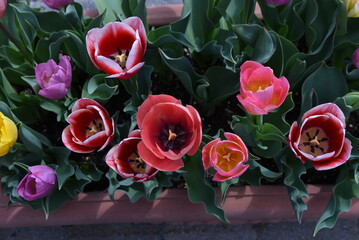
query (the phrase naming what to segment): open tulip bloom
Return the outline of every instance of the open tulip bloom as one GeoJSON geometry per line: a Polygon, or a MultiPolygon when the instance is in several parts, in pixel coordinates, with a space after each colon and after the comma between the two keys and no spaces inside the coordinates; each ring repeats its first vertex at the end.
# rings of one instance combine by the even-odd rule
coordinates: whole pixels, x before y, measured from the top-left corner
{"type": "Polygon", "coordinates": [[[137,17],[131,17],[121,22],[112,22],[107,24],[102,28],[96,28],[89,31],[86,37],[87,50],[90,57],[95,66],[109,74],[108,77],[112,78],[127,79],[135,75],[145,63],[141,61],[145,52],[147,44],[147,40],[145,30],[142,21],[137,17]]]}
{"type": "Polygon", "coordinates": [[[115,130],[114,120],[110,118],[108,113],[100,104],[93,100],[84,98],[77,101],[72,108],[72,113],[68,116],[67,120],[70,125],[63,130],[62,136],[62,140],[65,146],[74,152],[83,153],[88,153],[97,150],[99,151],[105,148],[113,139],[115,130]]]}
{"type": "Polygon", "coordinates": [[[300,128],[297,122],[293,122],[289,136],[289,145],[297,157],[304,163],[307,161],[311,161],[315,169],[320,170],[326,170],[334,168],[345,163],[349,159],[351,152],[351,143],[345,136],[345,116],[338,106],[332,103],[328,103],[326,104],[318,105],[305,113],[302,117],[302,122],[300,128]]]}

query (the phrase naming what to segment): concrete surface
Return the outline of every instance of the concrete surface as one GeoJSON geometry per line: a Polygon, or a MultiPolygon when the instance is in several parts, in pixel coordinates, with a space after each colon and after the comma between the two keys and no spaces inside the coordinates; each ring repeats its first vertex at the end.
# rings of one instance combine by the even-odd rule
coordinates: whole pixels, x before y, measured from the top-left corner
{"type": "Polygon", "coordinates": [[[305,222],[301,224],[294,222],[266,223],[254,224],[228,225],[177,225],[155,224],[124,224],[92,225],[67,226],[49,227],[15,228],[0,229],[0,240],[40,240],[44,239],[51,240],[147,240],[179,240],[184,239],[189,240],[193,239],[198,240],[286,240],[306,240],[310,239],[321,240],[333,240],[340,239],[344,240],[351,239],[359,239],[358,224],[358,220],[339,220],[333,229],[324,229],[318,233],[315,238],[311,237],[315,222],[305,222]]]}

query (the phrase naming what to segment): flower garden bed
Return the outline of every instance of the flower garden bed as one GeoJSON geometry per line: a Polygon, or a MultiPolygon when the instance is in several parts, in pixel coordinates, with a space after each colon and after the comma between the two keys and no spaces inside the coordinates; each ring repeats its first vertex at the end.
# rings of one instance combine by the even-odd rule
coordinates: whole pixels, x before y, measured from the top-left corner
{"type": "MultiPolygon", "coordinates": [[[[9,205],[3,225],[24,225],[83,224],[117,222],[161,222],[168,216],[167,222],[175,223],[245,222],[284,220],[319,219],[314,232],[326,227],[332,227],[340,213],[349,210],[353,198],[357,198],[359,145],[357,115],[359,107],[358,83],[359,79],[358,20],[352,1],[326,0],[304,1],[294,0],[222,1],[186,0],[180,15],[180,5],[161,7],[170,12],[169,16],[156,8],[146,8],[143,1],[123,0],[116,4],[107,1],[95,0],[99,14],[84,16],[81,5],[72,1],[44,2],[58,11],[40,12],[14,0],[0,1],[2,35],[0,39],[0,107],[1,115],[0,176],[6,198],[1,198],[1,206],[9,205]],[[47,219],[38,211],[39,222],[23,217],[32,209],[43,210],[47,219]],[[82,216],[67,220],[66,214],[74,211],[87,210],[82,216]],[[156,21],[159,15],[172,18],[166,24],[156,21]],[[203,203],[203,209],[192,203],[203,203]],[[132,214],[135,209],[142,214],[132,214]],[[328,186],[310,184],[333,184],[328,186]]],[[[357,216],[355,200],[350,212],[341,216],[357,216]]]]}

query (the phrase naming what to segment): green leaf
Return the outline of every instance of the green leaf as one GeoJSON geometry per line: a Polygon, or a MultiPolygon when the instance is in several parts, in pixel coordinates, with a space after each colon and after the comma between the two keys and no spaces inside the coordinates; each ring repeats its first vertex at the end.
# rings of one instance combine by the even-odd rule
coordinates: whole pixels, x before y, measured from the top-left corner
{"type": "Polygon", "coordinates": [[[239,180],[239,178],[235,178],[233,179],[227,180],[223,182],[218,183],[220,184],[221,200],[221,205],[223,205],[227,192],[230,186],[233,185],[238,184],[239,180]]]}
{"type": "Polygon", "coordinates": [[[268,113],[268,114],[263,116],[263,120],[265,123],[269,123],[274,125],[276,127],[285,135],[289,132],[290,126],[290,125],[285,119],[287,114],[293,109],[295,105],[292,98],[292,93],[288,93],[288,94],[285,100],[279,108],[275,110],[268,113]]]}
{"type": "Polygon", "coordinates": [[[122,21],[127,18],[133,16],[138,16],[142,20],[144,24],[146,29],[148,29],[147,24],[147,14],[145,4],[145,0],[120,0],[116,1],[110,0],[94,0],[97,7],[99,13],[105,15],[103,22],[104,24],[118,20],[122,21]]]}
{"type": "Polygon", "coordinates": [[[22,141],[25,145],[28,150],[36,154],[42,155],[43,154],[43,150],[41,142],[30,130],[26,125],[22,124],[21,124],[19,128],[19,136],[22,141]]]}
{"type": "Polygon", "coordinates": [[[302,89],[302,97],[301,114],[313,107],[311,102],[313,91],[318,98],[318,104],[320,104],[334,101],[338,97],[345,95],[348,91],[346,81],[342,73],[337,69],[332,67],[328,67],[325,63],[322,63],[318,69],[307,78],[303,84],[302,89]],[[325,86],[331,86],[329,87],[323,87],[325,86]]]}
{"type": "Polygon", "coordinates": [[[282,176],[282,172],[276,172],[269,169],[260,164],[262,162],[260,161],[265,161],[267,160],[258,160],[258,158],[250,154],[249,159],[250,160],[246,163],[250,165],[250,166],[244,174],[240,176],[240,179],[244,181],[253,186],[260,186],[261,184],[261,180],[264,179],[271,182],[275,181],[277,179],[282,176]]]}
{"type": "Polygon", "coordinates": [[[93,76],[90,80],[86,81],[82,89],[82,98],[90,98],[99,101],[106,101],[109,99],[117,92],[118,86],[116,83],[119,80],[107,79],[106,78],[107,74],[100,74],[93,76]]]}
{"type": "Polygon", "coordinates": [[[64,184],[67,180],[70,177],[74,175],[75,171],[74,167],[69,163],[69,158],[71,151],[66,148],[62,147],[54,147],[46,150],[46,153],[52,156],[53,159],[55,159],[57,166],[55,170],[55,172],[57,176],[58,185],[58,189],[61,190],[64,184]]]}
{"type": "Polygon", "coordinates": [[[121,181],[117,180],[118,175],[114,170],[110,169],[109,170],[105,175],[109,181],[108,192],[109,196],[112,201],[115,201],[114,196],[115,191],[119,189],[119,187],[123,185],[125,186],[129,186],[132,184],[133,184],[132,178],[128,178],[121,181]]]}
{"type": "Polygon", "coordinates": [[[352,160],[350,165],[342,165],[340,171],[339,175],[335,184],[332,190],[332,195],[328,204],[325,210],[320,218],[317,222],[313,235],[315,236],[321,229],[326,228],[332,228],[335,224],[337,220],[339,213],[344,211],[348,211],[350,208],[352,198],[359,198],[359,186],[355,180],[354,175],[358,170],[358,159],[352,160]]]}
{"type": "Polygon", "coordinates": [[[266,29],[258,25],[254,24],[239,24],[232,27],[234,31],[247,45],[245,51],[250,58],[252,60],[260,63],[264,63],[268,61],[272,56],[276,50],[276,41],[266,29]]]}
{"type": "Polygon", "coordinates": [[[200,202],[204,204],[207,213],[212,214],[222,221],[225,222],[229,222],[225,215],[223,209],[219,207],[216,201],[216,194],[215,190],[211,186],[211,185],[206,178],[204,170],[202,165],[201,158],[199,152],[193,156],[187,158],[185,162],[185,167],[182,169],[186,172],[183,176],[186,182],[187,189],[189,200],[194,203],[200,202]]]}
{"type": "Polygon", "coordinates": [[[277,155],[275,161],[283,165],[283,167],[285,174],[284,183],[287,187],[293,209],[294,209],[296,216],[299,222],[301,221],[303,213],[307,209],[307,205],[303,198],[307,198],[309,196],[304,183],[301,179],[300,176],[306,173],[306,169],[301,160],[295,157],[288,146],[282,150],[280,154],[277,155]]]}

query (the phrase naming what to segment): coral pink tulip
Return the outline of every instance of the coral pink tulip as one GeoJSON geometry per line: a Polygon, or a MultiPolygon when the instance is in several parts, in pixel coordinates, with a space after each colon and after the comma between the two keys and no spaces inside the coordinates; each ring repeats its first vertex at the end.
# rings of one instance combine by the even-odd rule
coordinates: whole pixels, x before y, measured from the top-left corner
{"type": "Polygon", "coordinates": [[[218,181],[223,181],[235,178],[241,175],[248,169],[249,165],[245,164],[248,160],[248,152],[247,148],[242,140],[236,135],[232,133],[226,132],[224,134],[227,140],[222,140],[218,138],[210,142],[202,148],[202,160],[205,170],[212,167],[216,170],[216,174],[214,175],[213,180],[218,181]]]}
{"type": "Polygon", "coordinates": [[[286,97],[288,93],[289,89],[289,84],[288,80],[284,77],[278,78],[275,77],[271,68],[265,67],[259,63],[252,61],[247,61],[239,68],[241,69],[240,76],[240,94],[237,95],[237,98],[246,110],[248,113],[255,115],[263,115],[277,108],[282,104],[286,97]]]}

